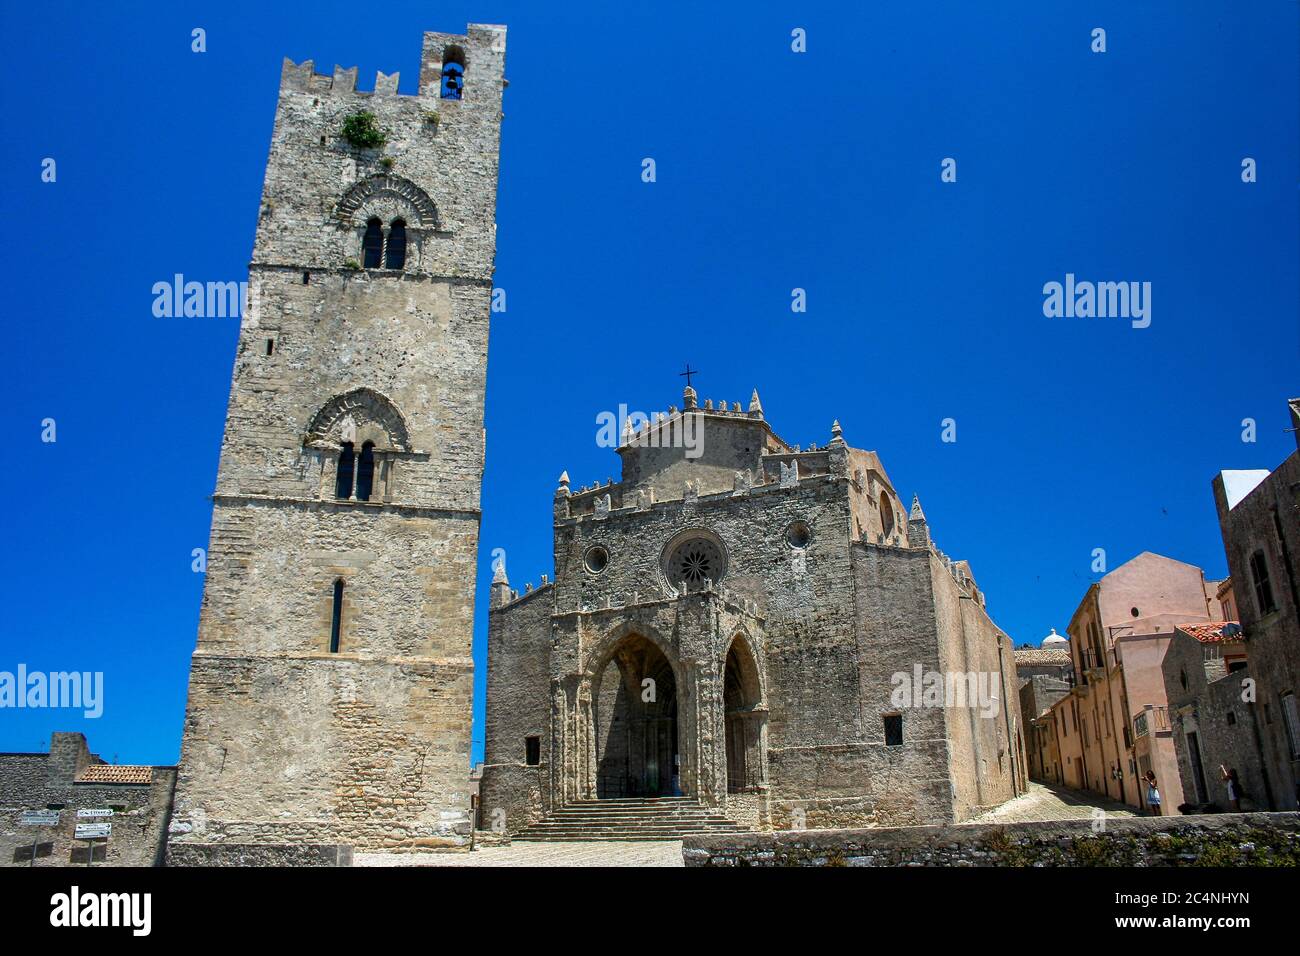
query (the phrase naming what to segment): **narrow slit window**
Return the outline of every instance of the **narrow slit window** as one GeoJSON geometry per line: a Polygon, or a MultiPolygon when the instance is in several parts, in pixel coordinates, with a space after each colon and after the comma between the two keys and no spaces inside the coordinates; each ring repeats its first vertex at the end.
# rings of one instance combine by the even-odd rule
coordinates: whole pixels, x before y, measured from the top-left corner
{"type": "Polygon", "coordinates": [[[406,228],[404,220],[396,219],[391,223],[386,248],[386,269],[398,270],[404,267],[406,256],[406,228]]]}
{"type": "Polygon", "coordinates": [[[369,219],[363,241],[363,268],[379,268],[382,262],[383,242],[383,234],[381,221],[377,217],[369,219]]]}
{"type": "Polygon", "coordinates": [[[268,338],[266,341],[266,356],[272,356],[274,351],[274,339],[268,338]]]}
{"type": "Polygon", "coordinates": [[[536,766],[540,764],[540,738],[537,736],[527,736],[525,739],[525,750],[526,764],[529,766],[536,766]]]}
{"type": "Polygon", "coordinates": [[[336,498],[345,500],[351,498],[352,494],[355,465],[355,456],[352,442],[344,442],[339,456],[336,480],[336,498]]]}
{"type": "Polygon", "coordinates": [[[369,501],[372,495],[375,464],[374,447],[373,442],[367,441],[363,445],[357,464],[356,492],[355,496],[357,500],[369,501]]]}
{"type": "Polygon", "coordinates": [[[1276,606],[1271,587],[1268,565],[1263,550],[1256,550],[1249,561],[1259,612],[1261,616],[1276,610],[1276,606]]]}
{"type": "Polygon", "coordinates": [[[330,653],[335,654],[340,650],[342,608],[344,587],[344,582],[340,579],[334,582],[330,640],[329,649],[330,653]]]}

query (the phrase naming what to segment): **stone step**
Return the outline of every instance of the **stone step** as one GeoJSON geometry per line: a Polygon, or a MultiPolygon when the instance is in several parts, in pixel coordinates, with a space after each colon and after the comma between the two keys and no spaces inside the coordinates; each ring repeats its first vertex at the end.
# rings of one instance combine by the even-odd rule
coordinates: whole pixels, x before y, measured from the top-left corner
{"type": "Polygon", "coordinates": [[[571,836],[555,837],[543,837],[518,835],[512,839],[517,842],[542,842],[565,843],[598,842],[655,842],[659,843],[680,841],[687,834],[670,836],[613,835],[593,837],[580,834],[571,836]]]}
{"type": "Polygon", "coordinates": [[[660,831],[679,830],[736,830],[741,828],[732,821],[691,821],[680,823],[659,823],[635,821],[617,824],[561,821],[551,819],[532,824],[528,829],[543,830],[598,830],[607,831],[632,830],[660,831]]]}
{"type": "Polygon", "coordinates": [[[656,819],[687,819],[697,817],[714,817],[722,819],[722,814],[703,810],[577,810],[570,807],[552,812],[551,817],[567,817],[573,819],[644,819],[652,817],[656,819]]]}
{"type": "Polygon", "coordinates": [[[512,839],[526,842],[621,841],[658,841],[677,840],[688,834],[728,833],[745,832],[744,828],[691,797],[665,797],[661,798],[623,798],[607,800],[582,800],[555,809],[550,815],[516,835],[512,839]]]}
{"type": "Polygon", "coordinates": [[[738,836],[742,831],[678,831],[663,833],[645,833],[621,831],[609,833],[595,833],[587,831],[558,832],[554,833],[535,833],[530,831],[513,837],[514,842],[560,842],[611,841],[634,840],[664,842],[681,840],[688,836],[738,836]]]}
{"type": "Polygon", "coordinates": [[[677,803],[695,805],[700,805],[698,798],[687,796],[669,796],[649,797],[643,796],[641,797],[604,798],[582,798],[572,801],[569,805],[595,805],[599,806],[638,803],[657,805],[665,805],[677,803]]]}

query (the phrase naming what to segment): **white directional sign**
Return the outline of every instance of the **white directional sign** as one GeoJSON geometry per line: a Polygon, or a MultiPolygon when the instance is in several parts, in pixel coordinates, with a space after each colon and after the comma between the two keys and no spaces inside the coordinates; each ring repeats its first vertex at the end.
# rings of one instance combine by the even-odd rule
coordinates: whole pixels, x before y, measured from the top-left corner
{"type": "Polygon", "coordinates": [[[57,826],[60,815],[58,811],[42,810],[29,810],[22,813],[19,823],[24,826],[57,826]]]}
{"type": "Polygon", "coordinates": [[[80,809],[76,812],[79,818],[90,818],[109,817],[113,816],[114,811],[111,809],[80,809]]]}
{"type": "Polygon", "coordinates": [[[111,824],[107,823],[99,823],[95,824],[77,824],[75,832],[75,838],[82,840],[105,838],[109,837],[111,833],[111,824]]]}

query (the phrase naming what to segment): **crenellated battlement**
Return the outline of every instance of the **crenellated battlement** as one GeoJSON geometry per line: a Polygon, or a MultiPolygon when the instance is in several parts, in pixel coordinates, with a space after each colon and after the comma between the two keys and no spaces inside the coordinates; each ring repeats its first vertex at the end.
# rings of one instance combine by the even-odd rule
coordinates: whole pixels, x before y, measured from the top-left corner
{"type": "Polygon", "coordinates": [[[332,74],[316,74],[314,60],[308,59],[299,64],[286,56],[282,63],[281,89],[318,93],[359,93],[363,95],[378,95],[385,94],[398,95],[399,73],[386,74],[381,71],[377,72],[373,92],[356,90],[359,71],[358,67],[345,68],[336,64],[332,74]]]}
{"type": "MultiPolygon", "coordinates": [[[[504,83],[501,76],[504,62],[506,29],[504,25],[468,24],[466,35],[429,32],[423,34],[419,89],[415,97],[442,98],[444,70],[449,62],[459,64],[467,78],[466,98],[475,99],[477,80],[484,79],[499,92],[504,83]]],[[[354,94],[362,96],[399,95],[399,72],[387,73],[377,70],[373,90],[357,90],[359,68],[335,65],[331,74],[317,73],[313,58],[297,63],[287,56],[282,63],[281,89],[320,94],[354,94]]]]}

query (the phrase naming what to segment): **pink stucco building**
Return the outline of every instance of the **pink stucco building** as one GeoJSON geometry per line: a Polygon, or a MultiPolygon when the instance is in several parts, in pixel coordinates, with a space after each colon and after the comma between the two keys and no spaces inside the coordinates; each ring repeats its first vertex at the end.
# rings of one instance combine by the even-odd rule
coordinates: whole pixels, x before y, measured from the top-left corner
{"type": "Polygon", "coordinates": [[[1146,787],[1140,782],[1148,770],[1155,773],[1162,796],[1162,814],[1173,814],[1184,800],[1169,723],[1162,662],[1177,625],[1210,621],[1218,613],[1217,582],[1206,582],[1201,568],[1146,551],[1092,583],[1074,613],[1068,628],[1075,680],[1071,693],[1052,707],[1052,721],[1065,785],[1096,792],[1146,811],[1146,787]]]}

